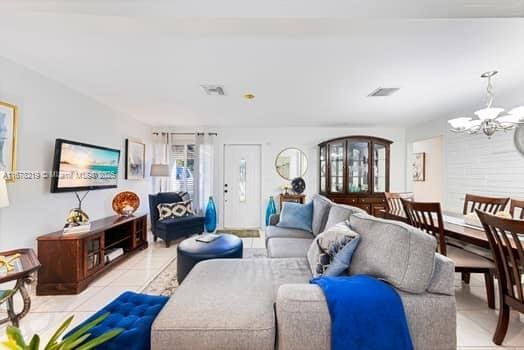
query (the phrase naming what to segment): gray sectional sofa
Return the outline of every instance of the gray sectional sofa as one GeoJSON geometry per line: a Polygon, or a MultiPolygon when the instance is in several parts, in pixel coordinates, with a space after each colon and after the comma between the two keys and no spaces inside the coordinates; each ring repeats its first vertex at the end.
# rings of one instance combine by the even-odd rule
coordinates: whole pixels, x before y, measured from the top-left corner
{"type": "Polygon", "coordinates": [[[314,196],[313,233],[278,227],[278,216],[274,216],[265,233],[269,259],[249,259],[211,260],[197,264],[171,298],[154,322],[152,329],[152,348],[185,350],[216,349],[240,350],[259,349],[275,350],[330,350],[331,322],[325,298],[319,287],[308,283],[312,276],[307,252],[315,236],[338,223],[349,219],[350,228],[362,235],[359,245],[354,255],[350,269],[350,274],[368,274],[385,280],[396,288],[403,302],[415,349],[456,349],[456,308],[453,283],[454,275],[454,263],[445,257],[435,253],[436,243],[434,238],[405,224],[380,219],[367,215],[357,208],[335,204],[320,196],[314,196]]]}

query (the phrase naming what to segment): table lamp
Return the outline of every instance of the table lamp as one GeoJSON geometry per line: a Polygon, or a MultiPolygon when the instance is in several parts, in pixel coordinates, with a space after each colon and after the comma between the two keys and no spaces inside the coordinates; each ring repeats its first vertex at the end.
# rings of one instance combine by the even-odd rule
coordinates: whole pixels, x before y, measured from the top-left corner
{"type": "Polygon", "coordinates": [[[6,207],[9,206],[9,202],[7,189],[5,177],[3,172],[0,172],[0,208],[6,207]]]}
{"type": "MultiPolygon", "coordinates": [[[[169,166],[166,164],[152,164],[151,166],[150,175],[153,177],[159,177],[161,178],[170,176],[169,166]]],[[[160,192],[162,192],[162,181],[160,181],[160,192]]]]}

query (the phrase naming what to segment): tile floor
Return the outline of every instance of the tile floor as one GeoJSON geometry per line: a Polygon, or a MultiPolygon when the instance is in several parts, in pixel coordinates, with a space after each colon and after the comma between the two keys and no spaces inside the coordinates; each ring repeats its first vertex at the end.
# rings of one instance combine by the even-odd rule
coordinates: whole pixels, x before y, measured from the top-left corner
{"type": "MultiPolygon", "coordinates": [[[[54,329],[71,314],[76,315],[73,324],[78,324],[126,290],[139,291],[153,279],[171,261],[176,257],[176,245],[166,249],[163,242],[150,243],[150,247],[131,258],[97,280],[81,294],[68,296],[45,296],[41,297],[33,296],[31,312],[21,321],[22,331],[28,337],[36,332],[42,335],[44,339],[48,339],[54,329]]],[[[488,309],[487,306],[483,279],[479,276],[472,275],[470,286],[462,284],[458,273],[456,277],[457,321],[458,328],[457,335],[459,349],[478,350],[504,348],[524,350],[524,324],[517,313],[513,314],[508,333],[503,347],[496,347],[491,340],[493,331],[497,321],[497,311],[488,309]]],[[[244,248],[264,248],[264,238],[244,238],[244,248]]],[[[0,336],[4,338],[5,326],[0,328],[0,336]]]]}

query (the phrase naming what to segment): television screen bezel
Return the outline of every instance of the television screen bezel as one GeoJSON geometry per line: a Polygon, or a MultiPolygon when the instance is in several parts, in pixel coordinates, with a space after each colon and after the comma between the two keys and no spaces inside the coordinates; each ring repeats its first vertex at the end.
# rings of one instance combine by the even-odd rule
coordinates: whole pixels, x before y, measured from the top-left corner
{"type": "Polygon", "coordinates": [[[84,143],[65,139],[59,138],[55,140],[55,145],[53,165],[53,172],[51,178],[51,193],[75,192],[107,189],[116,188],[118,187],[118,178],[120,171],[120,162],[121,150],[107,147],[84,143]],[[118,153],[118,162],[117,183],[114,185],[87,186],[75,187],[63,187],[59,188],[58,185],[60,167],[60,163],[62,147],[63,143],[85,147],[116,152],[118,153]]]}

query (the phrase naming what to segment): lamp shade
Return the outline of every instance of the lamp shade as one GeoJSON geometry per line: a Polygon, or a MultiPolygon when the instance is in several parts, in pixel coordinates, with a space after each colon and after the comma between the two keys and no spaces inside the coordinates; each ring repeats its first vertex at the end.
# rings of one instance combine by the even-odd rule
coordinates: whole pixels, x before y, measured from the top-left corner
{"type": "Polygon", "coordinates": [[[166,177],[170,176],[169,166],[166,164],[152,164],[151,167],[150,175],[154,177],[166,177]]]}
{"type": "Polygon", "coordinates": [[[7,189],[5,177],[4,178],[4,173],[0,173],[0,208],[1,208],[9,206],[9,202],[7,189]]]}
{"type": "Polygon", "coordinates": [[[464,129],[468,127],[470,122],[471,122],[471,118],[467,117],[461,117],[453,119],[452,119],[447,122],[454,128],[457,129],[464,129]]]}
{"type": "Polygon", "coordinates": [[[475,114],[480,120],[493,119],[497,118],[498,115],[504,111],[504,109],[502,108],[485,108],[475,112],[475,114]]]}
{"type": "Polygon", "coordinates": [[[520,122],[521,121],[524,120],[524,106],[520,106],[513,109],[509,112],[510,114],[518,117],[520,122]]]}

